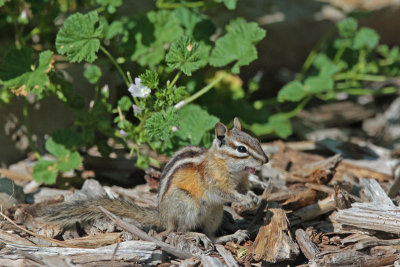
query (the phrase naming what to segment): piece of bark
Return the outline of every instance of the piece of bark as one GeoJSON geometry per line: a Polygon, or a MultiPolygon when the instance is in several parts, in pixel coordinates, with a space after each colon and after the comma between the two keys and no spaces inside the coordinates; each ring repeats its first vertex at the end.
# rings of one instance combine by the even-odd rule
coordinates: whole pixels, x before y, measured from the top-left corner
{"type": "Polygon", "coordinates": [[[219,244],[216,244],[216,249],[221,256],[222,256],[225,261],[226,265],[229,267],[237,267],[239,266],[236,261],[233,257],[231,253],[227,250],[226,251],[225,247],[219,244]]]}
{"type": "Polygon", "coordinates": [[[320,253],[320,251],[318,247],[314,244],[306,233],[303,229],[297,229],[295,233],[296,239],[297,242],[301,250],[308,260],[313,260],[317,257],[315,256],[320,253]]]}
{"type": "Polygon", "coordinates": [[[398,207],[386,205],[379,203],[369,202],[371,203],[353,203],[350,209],[339,210],[332,218],[338,223],[364,229],[375,230],[392,233],[400,234],[400,208],[398,207]]]}
{"type": "Polygon", "coordinates": [[[318,202],[302,208],[294,212],[291,217],[292,217],[291,224],[293,225],[306,221],[311,220],[319,216],[335,210],[336,206],[336,203],[333,195],[330,196],[318,202]]]}
{"type": "Polygon", "coordinates": [[[361,178],[360,180],[360,184],[364,186],[364,193],[371,202],[379,203],[380,204],[390,206],[395,206],[392,201],[387,195],[386,193],[375,179],[369,179],[361,178]]]}
{"type": "Polygon", "coordinates": [[[337,210],[338,209],[347,209],[351,207],[351,204],[355,202],[355,199],[339,184],[335,184],[334,187],[334,196],[337,210]]]}
{"type": "Polygon", "coordinates": [[[331,187],[324,185],[317,184],[313,183],[306,183],[305,186],[311,189],[318,191],[324,192],[328,194],[331,194],[335,192],[335,190],[331,187]]]}
{"type": "Polygon", "coordinates": [[[290,176],[289,181],[300,182],[305,182],[321,184],[325,184],[329,182],[333,177],[335,173],[336,168],[343,158],[339,153],[329,158],[316,162],[304,165],[303,167],[293,172],[290,172],[290,176]]]}
{"type": "Polygon", "coordinates": [[[365,253],[355,250],[345,251],[341,251],[337,253],[334,253],[323,256],[321,260],[316,261],[318,266],[353,266],[367,267],[383,266],[393,264],[397,260],[399,251],[395,249],[381,254],[375,253],[377,254],[369,255],[365,253]]]}
{"type": "Polygon", "coordinates": [[[360,178],[363,177],[368,177],[373,178],[380,182],[387,181],[392,179],[392,175],[386,174],[364,166],[359,166],[354,163],[346,162],[348,161],[344,160],[339,165],[337,169],[337,176],[341,176],[345,173],[351,173],[355,176],[360,178]]]}
{"type": "MultiPolygon", "coordinates": [[[[22,258],[25,258],[27,254],[32,254],[39,257],[44,257],[59,255],[67,258],[75,264],[89,266],[111,265],[113,253],[115,249],[115,245],[106,246],[94,249],[74,248],[50,247],[24,246],[6,245],[13,250],[13,254],[22,258]]],[[[153,265],[161,263],[162,254],[160,250],[157,250],[157,246],[155,243],[143,241],[127,241],[119,244],[118,249],[115,254],[115,261],[118,262],[123,261],[133,263],[145,263],[153,265]]],[[[3,255],[2,258],[7,258],[7,255],[3,255]]]]}
{"type": "Polygon", "coordinates": [[[84,237],[76,238],[71,239],[64,241],[64,243],[86,248],[95,248],[113,244],[116,243],[117,240],[121,238],[121,233],[100,233],[102,234],[93,235],[89,235],[84,237]]]}
{"type": "Polygon", "coordinates": [[[283,207],[287,210],[298,210],[298,209],[316,202],[317,200],[317,192],[314,190],[310,189],[306,189],[299,194],[299,193],[293,195],[288,199],[284,201],[281,205],[283,207]]]}
{"type": "Polygon", "coordinates": [[[293,239],[291,235],[288,222],[285,211],[281,209],[276,209],[274,208],[269,210],[264,225],[260,229],[258,234],[253,244],[253,256],[255,260],[264,260],[272,263],[295,259],[299,252],[299,248],[293,239]]]}

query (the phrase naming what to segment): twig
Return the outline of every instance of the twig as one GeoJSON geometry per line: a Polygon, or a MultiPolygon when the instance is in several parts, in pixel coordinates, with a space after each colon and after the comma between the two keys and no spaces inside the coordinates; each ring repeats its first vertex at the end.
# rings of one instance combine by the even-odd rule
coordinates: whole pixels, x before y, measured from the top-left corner
{"type": "Polygon", "coordinates": [[[129,232],[137,236],[143,240],[153,242],[166,252],[179,258],[185,259],[193,257],[199,257],[197,256],[170,245],[155,238],[150,236],[146,233],[134,225],[132,224],[127,223],[123,221],[115,215],[107,210],[101,206],[97,207],[103,212],[115,223],[120,227],[129,232]]]}
{"type": "Polygon", "coordinates": [[[248,227],[248,231],[251,233],[256,230],[256,226],[258,221],[260,221],[263,216],[264,210],[267,206],[268,200],[268,198],[271,193],[273,187],[271,183],[269,181],[268,183],[262,194],[260,203],[253,219],[248,227]]]}
{"type": "Polygon", "coordinates": [[[0,210],[0,215],[4,217],[6,220],[19,229],[31,235],[55,244],[59,245],[63,247],[72,248],[85,248],[83,247],[73,245],[69,245],[61,241],[49,238],[43,236],[26,229],[18,225],[11,219],[2,212],[0,210]]]}
{"type": "Polygon", "coordinates": [[[393,168],[393,174],[394,180],[390,186],[388,190],[387,194],[390,198],[394,198],[396,196],[400,189],[400,163],[393,168]]]}

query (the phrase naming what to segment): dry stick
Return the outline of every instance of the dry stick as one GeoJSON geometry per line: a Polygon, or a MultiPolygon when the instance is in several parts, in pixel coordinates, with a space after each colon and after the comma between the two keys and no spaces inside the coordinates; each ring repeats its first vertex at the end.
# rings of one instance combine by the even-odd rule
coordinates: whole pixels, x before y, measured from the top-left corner
{"type": "Polygon", "coordinates": [[[13,225],[19,229],[30,234],[31,235],[55,244],[59,245],[63,247],[72,248],[85,248],[83,247],[72,245],[68,245],[65,243],[61,241],[45,237],[33,232],[22,227],[16,224],[13,220],[8,217],[2,212],[0,210],[0,215],[2,216],[13,225]]]}
{"type": "Polygon", "coordinates": [[[193,257],[199,257],[175,247],[150,236],[146,233],[134,225],[132,224],[127,223],[123,221],[115,215],[107,210],[101,206],[97,207],[103,212],[115,223],[120,227],[129,232],[130,232],[143,240],[153,242],[163,250],[170,254],[175,256],[179,258],[185,259],[193,257]]]}
{"type": "Polygon", "coordinates": [[[393,168],[393,174],[394,180],[390,187],[389,188],[387,194],[390,198],[394,198],[396,196],[400,189],[400,163],[393,168]]]}
{"type": "Polygon", "coordinates": [[[251,233],[256,230],[256,226],[258,221],[263,217],[264,209],[267,207],[268,197],[269,196],[271,192],[273,187],[269,181],[263,192],[261,197],[261,201],[258,207],[255,215],[252,221],[248,227],[247,228],[250,233],[251,233]]]}

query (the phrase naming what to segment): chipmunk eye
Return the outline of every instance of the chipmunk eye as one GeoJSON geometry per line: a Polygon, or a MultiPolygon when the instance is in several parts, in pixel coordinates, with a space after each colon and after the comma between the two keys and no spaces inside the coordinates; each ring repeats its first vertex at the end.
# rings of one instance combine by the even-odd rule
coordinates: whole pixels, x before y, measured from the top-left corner
{"type": "Polygon", "coordinates": [[[237,149],[238,151],[242,153],[246,153],[247,151],[246,147],[242,146],[238,146],[237,149]]]}

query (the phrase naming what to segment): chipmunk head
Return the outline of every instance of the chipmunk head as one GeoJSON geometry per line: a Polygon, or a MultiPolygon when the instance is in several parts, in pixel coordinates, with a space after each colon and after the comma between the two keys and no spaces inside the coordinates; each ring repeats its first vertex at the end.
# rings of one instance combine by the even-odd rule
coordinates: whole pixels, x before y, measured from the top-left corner
{"type": "Polygon", "coordinates": [[[213,148],[216,152],[217,157],[224,159],[227,163],[228,169],[233,172],[248,170],[251,174],[255,172],[255,168],[260,166],[268,162],[268,158],[263,151],[259,142],[257,139],[242,131],[240,122],[236,117],[234,120],[234,127],[228,131],[227,127],[222,123],[218,122],[215,127],[215,139],[213,144],[213,148]]]}

